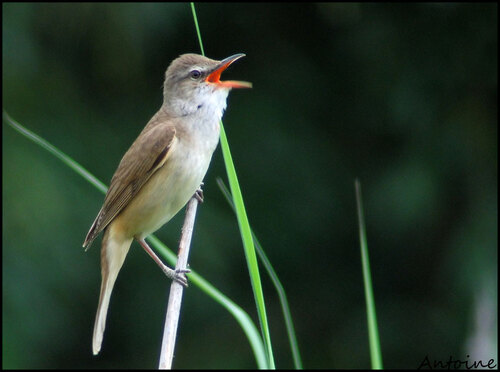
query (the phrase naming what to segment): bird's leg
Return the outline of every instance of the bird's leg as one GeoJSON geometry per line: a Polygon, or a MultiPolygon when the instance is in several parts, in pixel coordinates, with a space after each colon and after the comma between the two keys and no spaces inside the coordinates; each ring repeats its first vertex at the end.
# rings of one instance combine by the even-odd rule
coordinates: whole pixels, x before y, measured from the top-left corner
{"type": "Polygon", "coordinates": [[[185,287],[189,286],[188,285],[187,279],[184,273],[188,273],[191,271],[188,269],[178,269],[174,270],[170,268],[163,264],[163,263],[159,258],[149,246],[144,239],[136,239],[144,249],[158,265],[166,275],[169,278],[179,283],[185,287]]]}
{"type": "Polygon", "coordinates": [[[204,184],[202,181],[199,187],[195,192],[194,197],[201,203],[203,203],[204,199],[202,187],[204,184]]]}

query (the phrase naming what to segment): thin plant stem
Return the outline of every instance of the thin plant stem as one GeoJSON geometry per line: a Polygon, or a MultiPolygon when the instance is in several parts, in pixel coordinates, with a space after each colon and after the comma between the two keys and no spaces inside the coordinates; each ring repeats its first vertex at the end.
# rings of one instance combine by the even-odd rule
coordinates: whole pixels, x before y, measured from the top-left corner
{"type": "MultiPolygon", "coordinates": [[[[159,365],[159,369],[171,369],[175,345],[176,337],[184,287],[179,283],[174,280],[171,284],[166,316],[165,321],[164,332],[159,365]]],[[[186,212],[179,246],[178,257],[176,266],[176,270],[183,270],[187,268],[187,264],[197,208],[199,202],[196,197],[192,197],[188,203],[186,208],[186,212]]]]}

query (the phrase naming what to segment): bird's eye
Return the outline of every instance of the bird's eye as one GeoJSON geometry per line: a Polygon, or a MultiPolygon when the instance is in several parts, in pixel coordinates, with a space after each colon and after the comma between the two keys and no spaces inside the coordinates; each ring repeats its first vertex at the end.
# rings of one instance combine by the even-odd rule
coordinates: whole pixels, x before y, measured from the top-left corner
{"type": "Polygon", "coordinates": [[[202,73],[198,70],[194,70],[190,71],[190,76],[193,80],[197,80],[201,77],[202,73]]]}

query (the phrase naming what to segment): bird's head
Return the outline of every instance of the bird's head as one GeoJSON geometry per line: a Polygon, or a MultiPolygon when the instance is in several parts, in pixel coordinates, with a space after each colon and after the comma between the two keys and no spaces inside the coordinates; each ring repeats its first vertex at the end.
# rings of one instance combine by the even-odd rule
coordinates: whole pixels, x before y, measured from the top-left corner
{"type": "Polygon", "coordinates": [[[189,115],[205,105],[214,105],[223,110],[225,108],[227,95],[232,88],[252,88],[252,83],[241,81],[220,81],[221,73],[228,68],[232,63],[246,54],[240,53],[231,56],[220,61],[215,60],[196,54],[184,54],[180,56],[172,62],[166,71],[165,75],[164,92],[164,106],[172,113],[180,116],[189,115]]]}

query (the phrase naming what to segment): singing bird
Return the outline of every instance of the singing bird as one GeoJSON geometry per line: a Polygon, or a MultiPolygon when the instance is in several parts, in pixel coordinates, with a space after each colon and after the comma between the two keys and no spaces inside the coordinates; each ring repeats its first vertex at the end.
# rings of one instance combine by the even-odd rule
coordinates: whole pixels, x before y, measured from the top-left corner
{"type": "Polygon", "coordinates": [[[219,61],[195,54],[184,54],[175,59],[166,70],[163,91],[163,103],[158,112],[154,115],[122,158],[113,176],[102,206],[82,245],[88,249],[98,234],[103,231],[101,254],[101,288],[94,328],[92,345],[94,355],[98,354],[101,348],[110,298],[115,281],[133,240],[137,240],[146,251],[162,269],[168,277],[186,286],[185,270],[176,271],[165,266],[148,245],[144,239],[170,220],[189,200],[197,191],[207,171],[213,153],[219,141],[220,121],[226,106],[226,99],[231,88],[251,88],[251,83],[239,81],[220,81],[221,73],[231,64],[245,54],[239,53],[219,61]]]}

